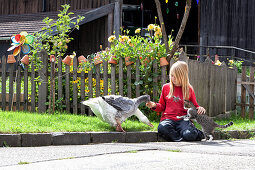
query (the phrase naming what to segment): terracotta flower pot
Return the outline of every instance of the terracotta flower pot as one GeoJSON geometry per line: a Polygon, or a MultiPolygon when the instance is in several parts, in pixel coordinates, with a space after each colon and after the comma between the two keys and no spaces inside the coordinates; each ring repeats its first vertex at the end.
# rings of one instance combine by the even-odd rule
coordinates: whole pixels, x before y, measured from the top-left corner
{"type": "Polygon", "coordinates": [[[84,63],[87,62],[87,59],[82,55],[78,57],[78,61],[80,64],[84,62],[84,63]]]}
{"type": "Polygon", "coordinates": [[[103,63],[103,61],[101,59],[100,54],[96,54],[96,56],[94,58],[94,64],[97,65],[103,63]]]}
{"type": "Polygon", "coordinates": [[[113,64],[117,65],[115,64],[117,64],[116,56],[111,56],[110,61],[109,59],[108,63],[113,64]]]}
{"type": "Polygon", "coordinates": [[[68,55],[62,60],[63,63],[70,66],[71,64],[71,62],[72,58],[68,55]]]}
{"type": "Polygon", "coordinates": [[[130,61],[130,57],[125,57],[125,65],[128,66],[134,63],[133,61],[130,61]]]}
{"type": "Polygon", "coordinates": [[[55,56],[56,55],[50,55],[50,62],[55,62],[56,61],[55,56]]]}
{"type": "Polygon", "coordinates": [[[13,54],[9,54],[11,55],[8,55],[7,63],[16,63],[16,62],[15,58],[13,54]]]}
{"type": "Polygon", "coordinates": [[[22,63],[26,65],[30,64],[29,63],[29,56],[27,55],[25,55],[21,60],[22,63]]]}
{"type": "Polygon", "coordinates": [[[160,66],[162,66],[160,67],[165,66],[169,64],[165,57],[161,57],[160,60],[160,66]]]}

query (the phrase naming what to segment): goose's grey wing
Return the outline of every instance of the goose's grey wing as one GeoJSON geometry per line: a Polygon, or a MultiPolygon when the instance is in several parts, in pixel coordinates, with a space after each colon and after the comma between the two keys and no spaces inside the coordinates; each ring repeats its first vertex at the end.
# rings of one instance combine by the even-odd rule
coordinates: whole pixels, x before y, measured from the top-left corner
{"type": "Polygon", "coordinates": [[[133,106],[134,108],[134,102],[131,100],[127,98],[121,97],[113,98],[115,97],[102,97],[107,103],[119,111],[127,112],[132,109],[133,106]]]}

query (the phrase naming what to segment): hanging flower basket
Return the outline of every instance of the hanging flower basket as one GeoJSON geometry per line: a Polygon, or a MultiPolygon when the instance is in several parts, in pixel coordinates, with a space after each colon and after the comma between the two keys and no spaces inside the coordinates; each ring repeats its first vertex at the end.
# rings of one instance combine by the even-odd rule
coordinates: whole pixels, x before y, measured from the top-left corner
{"type": "Polygon", "coordinates": [[[98,52],[94,58],[94,64],[97,65],[103,63],[103,61],[102,61],[99,53],[98,52]]]}
{"type": "Polygon", "coordinates": [[[8,55],[7,63],[16,63],[16,62],[15,58],[13,54],[9,54],[11,55],[8,55]]]}
{"type": "Polygon", "coordinates": [[[130,57],[125,57],[125,65],[128,66],[134,63],[133,61],[130,61],[130,57]]]}
{"type": "Polygon", "coordinates": [[[111,56],[110,61],[109,59],[108,63],[113,64],[117,65],[115,64],[117,64],[116,56],[111,56]]]}
{"type": "Polygon", "coordinates": [[[61,61],[65,64],[71,66],[71,62],[72,58],[68,55],[61,61]]]}
{"type": "Polygon", "coordinates": [[[87,59],[82,55],[78,57],[78,61],[80,64],[84,62],[87,62],[87,59]]]}
{"type": "Polygon", "coordinates": [[[30,64],[29,63],[29,57],[30,56],[26,55],[21,59],[21,63],[22,63],[26,65],[30,64]]]}
{"type": "Polygon", "coordinates": [[[166,57],[161,57],[160,60],[160,65],[161,67],[164,66],[168,65],[169,63],[166,59],[166,57]]]}

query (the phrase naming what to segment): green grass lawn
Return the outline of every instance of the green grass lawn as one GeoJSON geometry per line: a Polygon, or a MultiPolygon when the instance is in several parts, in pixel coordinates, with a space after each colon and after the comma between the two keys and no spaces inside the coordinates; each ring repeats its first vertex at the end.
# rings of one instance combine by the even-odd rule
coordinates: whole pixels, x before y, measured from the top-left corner
{"type": "MultiPolygon", "coordinates": [[[[8,112],[0,111],[0,133],[17,133],[40,132],[44,133],[49,132],[79,132],[102,131],[115,131],[115,129],[108,124],[102,121],[98,118],[93,116],[73,115],[71,114],[40,114],[36,113],[18,112],[8,112]]],[[[158,123],[152,122],[154,129],[138,121],[130,120],[126,120],[122,125],[125,131],[156,131],[158,123]]]]}
{"type": "MultiPolygon", "coordinates": [[[[23,112],[8,112],[0,111],[0,133],[30,133],[28,132],[34,133],[39,132],[43,133],[50,132],[75,132],[108,131],[115,131],[115,129],[108,124],[95,117],[79,115],[65,114],[43,114],[23,112]]],[[[217,120],[216,122],[221,125],[226,124],[230,121],[234,121],[234,125],[226,129],[215,129],[218,130],[255,130],[255,122],[247,119],[242,119],[236,116],[234,116],[229,119],[223,120],[217,120]]],[[[138,121],[134,120],[126,120],[122,125],[124,129],[128,132],[133,131],[157,131],[157,127],[159,122],[152,122],[154,129],[138,121]]],[[[199,125],[195,125],[199,128],[199,125]]]]}

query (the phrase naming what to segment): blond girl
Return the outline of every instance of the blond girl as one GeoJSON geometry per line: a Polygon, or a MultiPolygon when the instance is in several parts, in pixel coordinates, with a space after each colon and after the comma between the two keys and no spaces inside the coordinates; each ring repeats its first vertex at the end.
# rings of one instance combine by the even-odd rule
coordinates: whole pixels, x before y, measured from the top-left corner
{"type": "Polygon", "coordinates": [[[160,123],[158,127],[158,133],[164,138],[169,141],[181,141],[183,140],[188,141],[192,141],[201,140],[203,137],[203,133],[194,126],[192,122],[188,121],[184,121],[183,119],[177,119],[176,116],[182,116],[187,114],[187,110],[184,109],[184,100],[188,100],[192,102],[196,107],[199,114],[205,114],[205,109],[197,104],[195,94],[193,89],[189,82],[188,73],[188,64],[182,61],[178,61],[173,64],[170,70],[170,83],[165,84],[162,88],[162,92],[158,104],[151,101],[146,103],[146,106],[157,112],[162,112],[160,123]]]}

